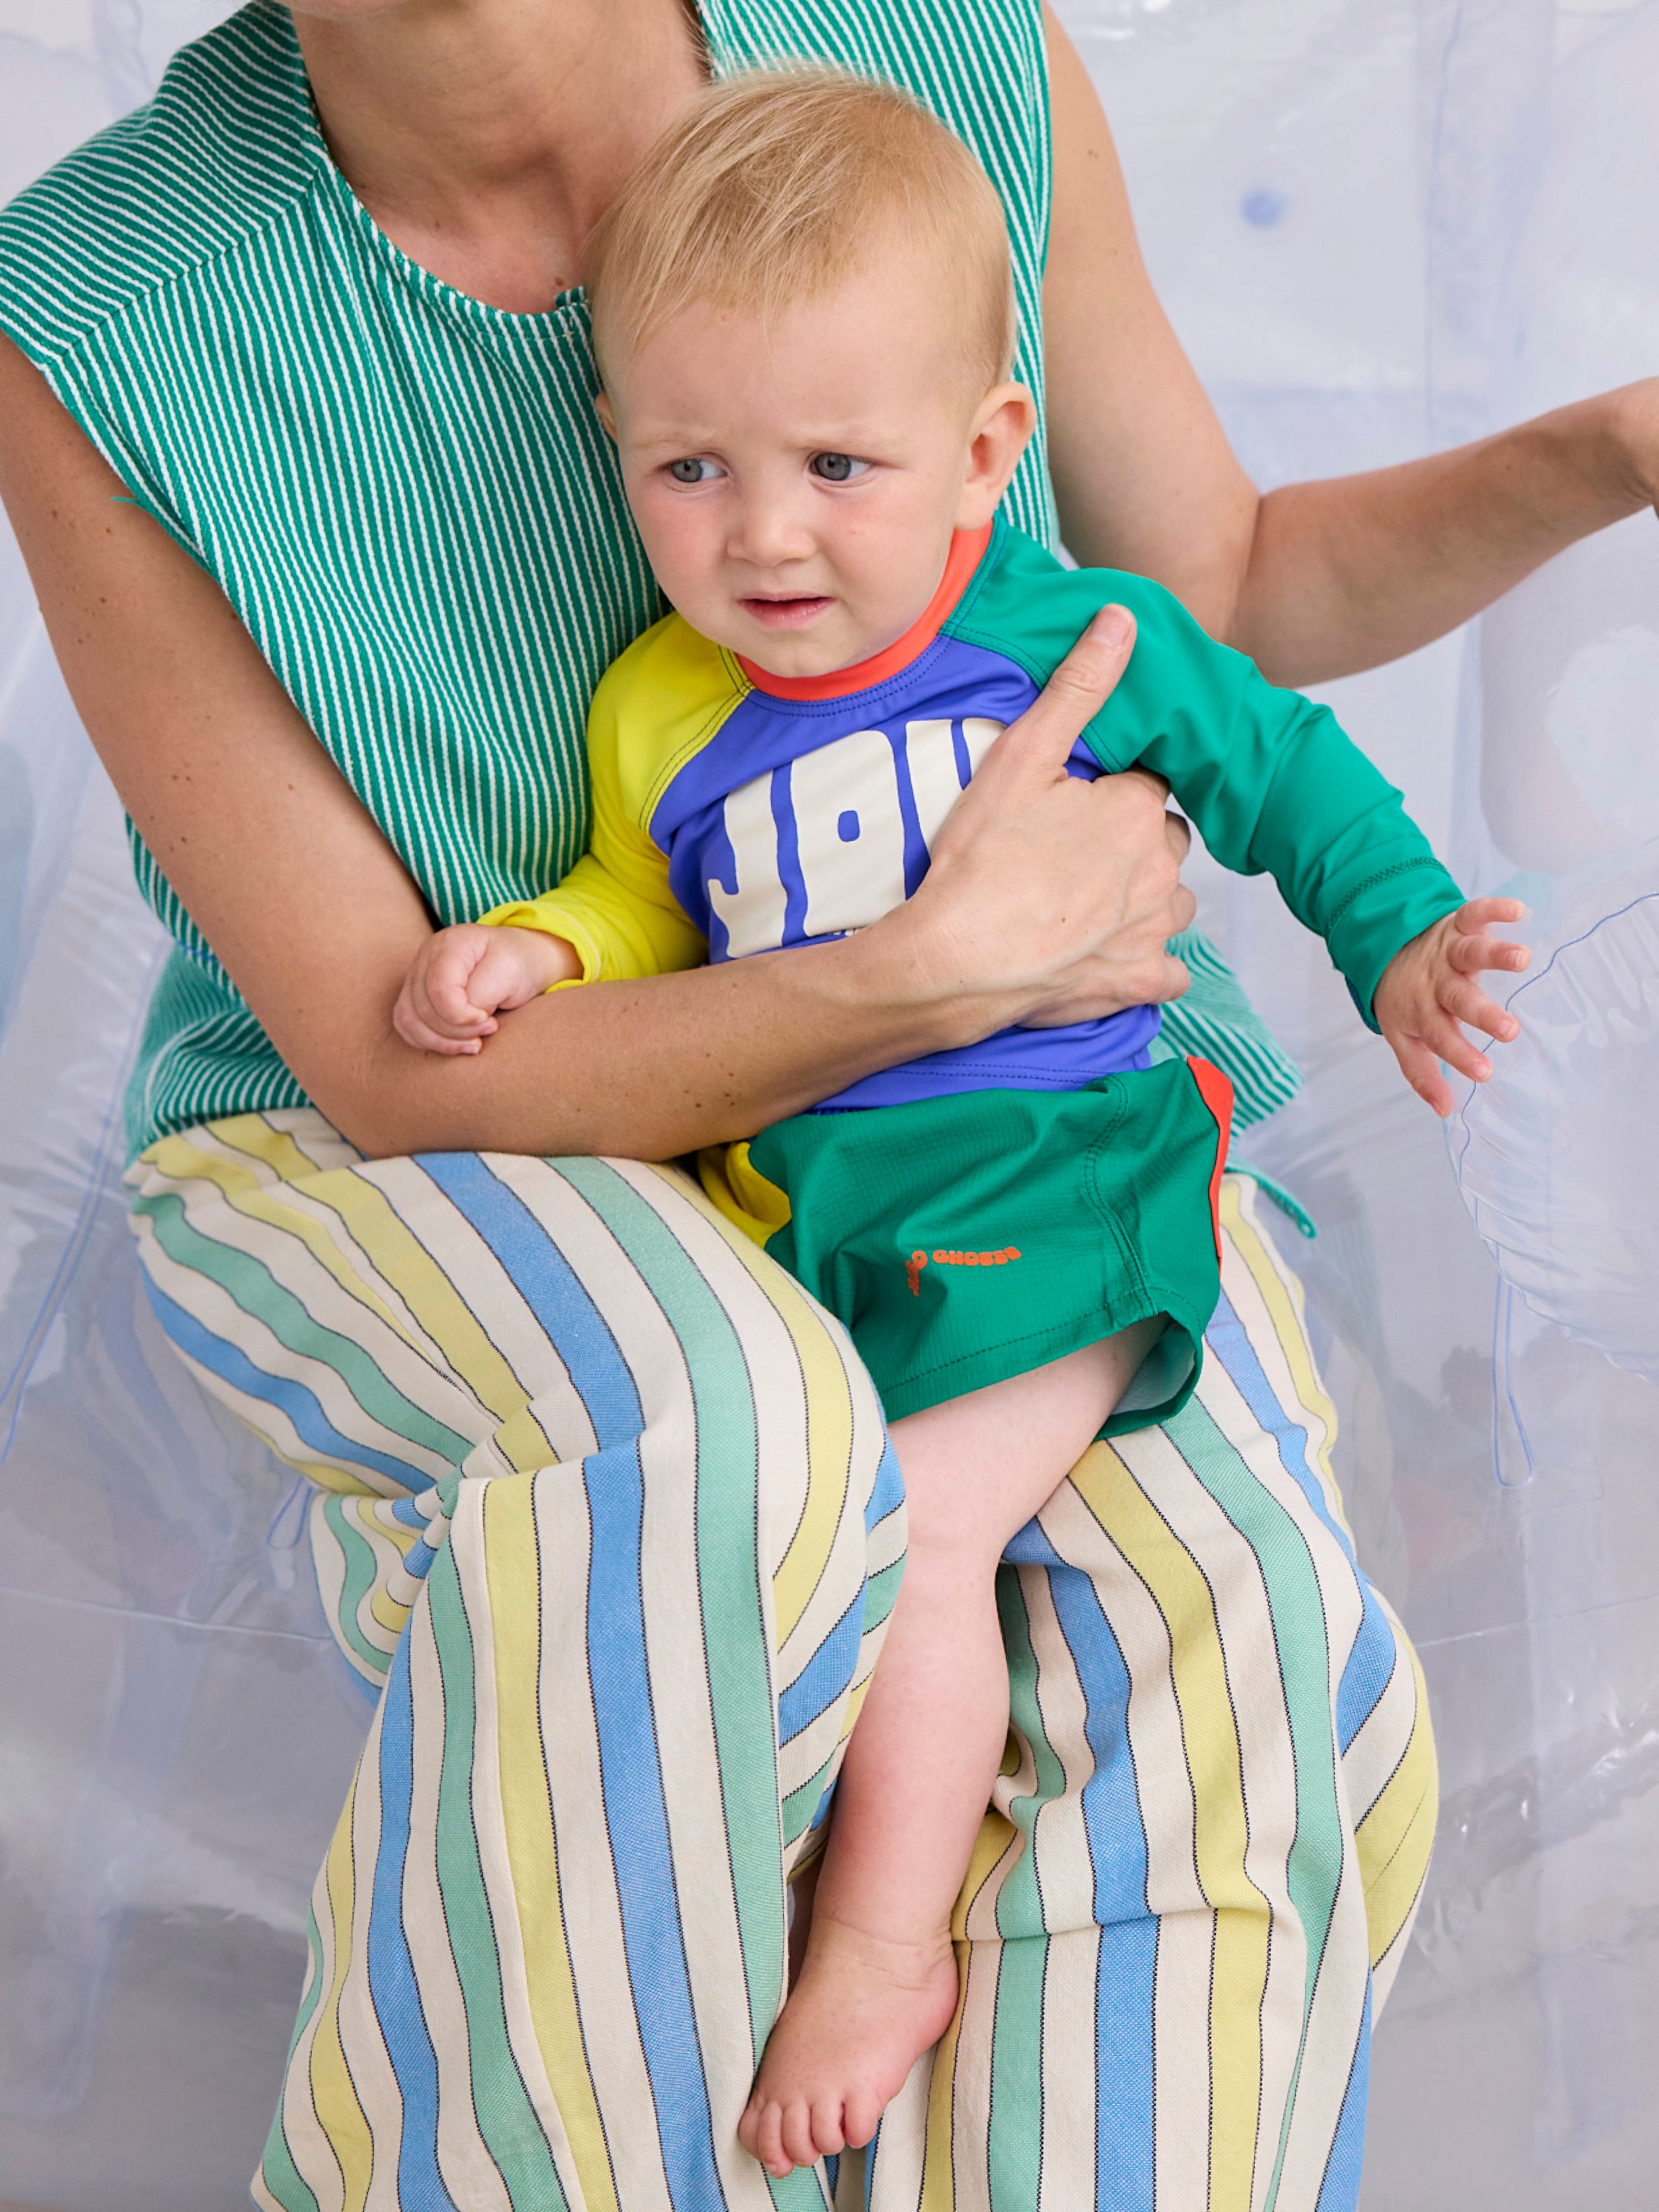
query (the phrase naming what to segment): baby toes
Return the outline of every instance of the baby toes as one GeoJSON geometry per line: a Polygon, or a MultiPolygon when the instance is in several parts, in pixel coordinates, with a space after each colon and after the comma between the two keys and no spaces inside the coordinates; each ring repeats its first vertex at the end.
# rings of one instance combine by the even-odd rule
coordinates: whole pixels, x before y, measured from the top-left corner
{"type": "Polygon", "coordinates": [[[752,2158],[761,2160],[760,2130],[761,2126],[761,2109],[752,2099],[738,2120],[737,2133],[740,2144],[752,2158]]]}
{"type": "Polygon", "coordinates": [[[814,2142],[811,2109],[804,2100],[796,2100],[785,2107],[782,2112],[781,2139],[784,2154],[793,2166],[811,2166],[818,2154],[814,2142]]]}
{"type": "Polygon", "coordinates": [[[817,2156],[831,2156],[838,2154],[846,2148],[848,2138],[844,2131],[842,2102],[838,2097],[816,2100],[811,2108],[811,2132],[817,2156]]]}
{"type": "Polygon", "coordinates": [[[783,2145],[781,2129],[782,2110],[775,2101],[769,2101],[750,2106],[739,2127],[739,2136],[753,2157],[775,2176],[783,2179],[792,2169],[792,2161],[783,2145]]]}
{"type": "Polygon", "coordinates": [[[883,2103],[873,2096],[855,2088],[848,2094],[842,2108],[842,2123],[845,2142],[854,2147],[862,2147],[869,2142],[876,2132],[884,2108],[883,2103]]]}

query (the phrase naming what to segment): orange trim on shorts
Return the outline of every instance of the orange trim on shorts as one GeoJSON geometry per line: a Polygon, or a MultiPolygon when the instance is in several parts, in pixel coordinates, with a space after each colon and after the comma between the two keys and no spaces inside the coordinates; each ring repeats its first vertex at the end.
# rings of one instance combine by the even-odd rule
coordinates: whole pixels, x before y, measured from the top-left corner
{"type": "Polygon", "coordinates": [[[1200,1096],[1216,1121],[1218,1128],[1218,1147],[1210,1183],[1210,1199],[1212,1224],[1218,1263],[1222,1257],[1218,1212],[1220,1184],[1228,1152],[1235,1092],[1228,1077],[1213,1065],[1198,1056],[1188,1055],[1186,1063],[1200,1096]]]}

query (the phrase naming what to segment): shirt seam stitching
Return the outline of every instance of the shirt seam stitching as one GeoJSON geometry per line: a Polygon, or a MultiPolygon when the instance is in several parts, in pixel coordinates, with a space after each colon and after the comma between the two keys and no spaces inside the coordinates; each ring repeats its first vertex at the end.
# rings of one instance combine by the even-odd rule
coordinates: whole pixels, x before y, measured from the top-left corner
{"type": "Polygon", "coordinates": [[[1358,900],[1369,891],[1401,875],[1428,868],[1444,873],[1441,862],[1433,854],[1421,854],[1396,862],[1369,876],[1351,889],[1339,902],[1327,921],[1322,933],[1328,939],[1358,900]]]}

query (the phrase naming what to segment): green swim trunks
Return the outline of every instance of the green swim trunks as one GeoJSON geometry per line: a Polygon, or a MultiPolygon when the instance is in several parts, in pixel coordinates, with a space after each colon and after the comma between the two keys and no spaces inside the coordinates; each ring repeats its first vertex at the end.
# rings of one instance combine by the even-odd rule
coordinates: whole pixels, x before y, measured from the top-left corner
{"type": "Polygon", "coordinates": [[[1103,1431],[1107,1436],[1160,1422],[1187,1402],[1200,1370],[1203,1334],[1220,1291],[1215,1206],[1231,1120],[1231,1086],[1209,1063],[1191,1059],[1100,1079],[1079,1091],[982,1090],[886,1107],[803,1115],[770,1127],[746,1145],[710,1148],[699,1163],[708,1194],[846,1325],[893,1419],[1039,1366],[1144,1319],[1164,1314],[1170,1323],[1103,1431]]]}

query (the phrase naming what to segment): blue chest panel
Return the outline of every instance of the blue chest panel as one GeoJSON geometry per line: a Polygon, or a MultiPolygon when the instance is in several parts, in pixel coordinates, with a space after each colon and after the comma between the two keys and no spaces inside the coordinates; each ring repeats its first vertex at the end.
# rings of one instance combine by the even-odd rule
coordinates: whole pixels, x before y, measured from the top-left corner
{"type": "MultiPolygon", "coordinates": [[[[838,699],[804,701],[751,690],[706,745],[671,780],[651,817],[650,836],[668,857],[670,884],[680,906],[708,938],[711,962],[831,939],[879,920],[917,890],[940,828],[993,742],[1037,696],[1032,679],[1006,657],[944,635],[887,683],[838,699]]],[[[1148,1007],[1066,1029],[1010,1030],[980,1045],[883,1072],[825,1103],[828,1107],[885,1103],[969,1087],[1074,1087],[1092,1077],[1144,1065],[1158,1012],[1148,1007]]],[[[1102,771],[1080,744],[1068,769],[1090,778],[1102,771]]]]}

